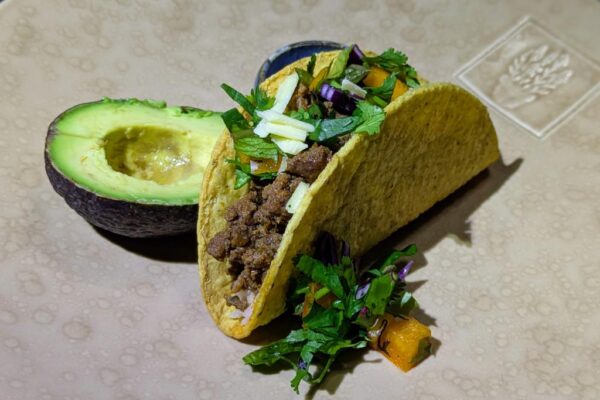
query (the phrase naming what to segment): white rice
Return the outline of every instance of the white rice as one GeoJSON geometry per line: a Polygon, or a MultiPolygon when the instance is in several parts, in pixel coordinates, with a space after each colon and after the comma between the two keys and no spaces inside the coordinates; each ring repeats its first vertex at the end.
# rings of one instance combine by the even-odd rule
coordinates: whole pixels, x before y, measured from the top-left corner
{"type": "Polygon", "coordinates": [[[242,319],[241,323],[246,324],[252,315],[253,307],[253,303],[255,299],[255,293],[246,290],[242,290],[232,295],[237,296],[241,299],[245,299],[249,306],[243,311],[239,310],[240,309],[235,308],[229,313],[229,317],[233,319],[242,319]]]}

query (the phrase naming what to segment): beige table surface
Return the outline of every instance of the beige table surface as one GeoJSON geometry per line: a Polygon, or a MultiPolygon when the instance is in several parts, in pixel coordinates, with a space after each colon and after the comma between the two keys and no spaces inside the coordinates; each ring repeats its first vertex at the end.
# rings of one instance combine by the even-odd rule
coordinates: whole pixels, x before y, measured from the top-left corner
{"type": "MultiPolygon", "coordinates": [[[[518,108],[532,118],[552,119],[559,104],[568,105],[583,95],[568,91],[599,81],[597,71],[577,71],[576,54],[600,60],[600,2],[596,1],[299,1],[192,1],[180,0],[60,1],[8,0],[0,3],[0,399],[299,399],[289,388],[290,371],[271,375],[255,373],[240,360],[255,345],[226,338],[216,329],[203,306],[195,266],[195,237],[145,242],[121,239],[96,231],[73,212],[50,187],[43,168],[43,144],[46,126],[62,109],[104,96],[150,98],[220,110],[232,105],[218,87],[222,81],[248,91],[261,60],[282,44],[309,39],[336,40],[379,51],[391,46],[407,51],[413,64],[431,80],[452,80],[465,65],[528,15],[564,41],[571,58],[569,80],[554,92],[529,101],[530,110],[518,108]]],[[[376,353],[342,359],[340,370],[307,397],[351,399],[600,399],[600,97],[596,93],[542,141],[494,108],[490,110],[500,140],[503,162],[412,226],[386,241],[387,245],[415,242],[421,247],[420,268],[408,277],[439,343],[435,355],[405,375],[376,353]]],[[[511,64],[500,53],[491,63],[511,64]]],[[[483,71],[484,81],[497,79],[483,71]]]]}

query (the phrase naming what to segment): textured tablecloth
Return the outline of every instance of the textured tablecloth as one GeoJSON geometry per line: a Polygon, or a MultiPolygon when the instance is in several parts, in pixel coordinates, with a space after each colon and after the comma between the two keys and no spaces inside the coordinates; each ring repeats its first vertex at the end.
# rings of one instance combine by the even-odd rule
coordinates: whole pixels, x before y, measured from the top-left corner
{"type": "Polygon", "coordinates": [[[351,399],[599,399],[600,393],[600,96],[591,87],[599,82],[597,62],[600,56],[600,1],[583,1],[245,1],[137,0],[91,1],[6,0],[0,3],[0,398],[4,400],[49,399],[298,399],[289,387],[290,371],[274,374],[253,373],[240,357],[286,324],[262,330],[251,341],[241,342],[225,337],[216,328],[205,310],[198,285],[194,237],[151,241],[127,240],[96,231],[67,206],[47,182],[43,166],[43,144],[47,125],[60,112],[73,105],[107,96],[153,98],[218,110],[232,106],[218,86],[222,81],[248,91],[261,62],[280,45],[301,40],[324,39],[344,42],[379,51],[392,46],[405,51],[422,74],[432,80],[455,80],[487,100],[498,133],[503,160],[440,206],[385,242],[387,246],[415,242],[420,248],[419,268],[408,277],[422,308],[420,318],[430,324],[437,342],[435,355],[406,375],[375,352],[342,358],[339,367],[319,389],[309,392],[307,397],[351,399]],[[536,62],[554,77],[551,82],[532,86],[525,73],[536,62]]]}

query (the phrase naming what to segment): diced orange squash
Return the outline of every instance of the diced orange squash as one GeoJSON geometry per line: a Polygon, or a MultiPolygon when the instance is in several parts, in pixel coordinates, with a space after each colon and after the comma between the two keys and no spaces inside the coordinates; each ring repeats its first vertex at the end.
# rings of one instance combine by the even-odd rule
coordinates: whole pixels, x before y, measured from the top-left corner
{"type": "Polygon", "coordinates": [[[392,101],[398,97],[399,96],[405,93],[408,89],[407,85],[405,85],[402,81],[398,80],[396,80],[396,81],[392,95],[391,99],[392,101]]]}
{"type": "Polygon", "coordinates": [[[389,73],[383,69],[378,67],[372,66],[368,73],[363,80],[363,84],[368,87],[378,87],[382,85],[385,80],[389,75],[389,73]]]}
{"type": "Polygon", "coordinates": [[[244,164],[249,164],[251,160],[251,158],[247,155],[243,153],[238,153],[239,158],[241,163],[244,164]]]}
{"type": "Polygon", "coordinates": [[[332,302],[338,298],[334,294],[330,292],[323,296],[318,299],[314,298],[318,290],[321,289],[321,285],[317,283],[313,282],[309,284],[309,293],[306,294],[305,299],[303,306],[302,315],[303,319],[309,313],[313,303],[317,303],[324,308],[329,308],[332,302]]]}
{"type": "MultiPolygon", "coordinates": [[[[382,85],[387,77],[391,74],[381,68],[377,67],[371,67],[368,73],[363,80],[363,84],[368,87],[378,87],[382,85]]],[[[407,91],[408,87],[401,81],[397,78],[394,88],[391,100],[393,100],[407,91]]]]}
{"type": "Polygon", "coordinates": [[[370,342],[370,346],[384,354],[388,359],[405,372],[410,370],[430,354],[431,345],[430,340],[431,336],[431,332],[429,328],[413,318],[404,319],[394,317],[389,314],[385,314],[383,318],[379,321],[379,328],[374,328],[382,331],[378,335],[374,335],[370,342]]]}
{"type": "Polygon", "coordinates": [[[282,157],[280,155],[277,160],[270,159],[252,160],[252,162],[254,166],[252,172],[255,175],[272,172],[276,172],[278,171],[282,161],[282,157]]]}

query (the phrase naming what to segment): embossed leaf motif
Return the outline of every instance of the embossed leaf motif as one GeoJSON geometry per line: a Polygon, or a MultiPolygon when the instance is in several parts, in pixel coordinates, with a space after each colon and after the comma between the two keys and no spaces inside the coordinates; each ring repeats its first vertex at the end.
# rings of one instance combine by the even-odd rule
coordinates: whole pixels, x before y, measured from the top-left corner
{"type": "Polygon", "coordinates": [[[537,47],[526,50],[513,59],[505,74],[501,75],[493,91],[494,99],[501,105],[509,109],[514,109],[534,101],[541,96],[547,95],[566,83],[571,78],[573,71],[567,68],[570,62],[570,57],[567,53],[552,49],[547,45],[543,44],[537,47]]]}

